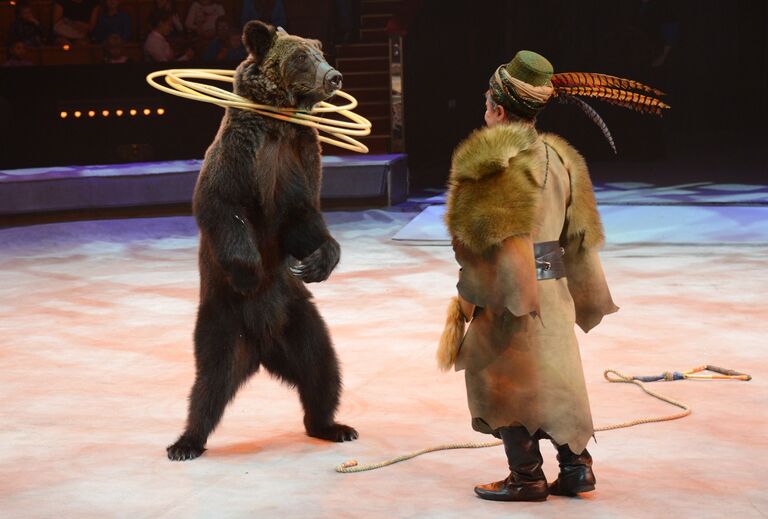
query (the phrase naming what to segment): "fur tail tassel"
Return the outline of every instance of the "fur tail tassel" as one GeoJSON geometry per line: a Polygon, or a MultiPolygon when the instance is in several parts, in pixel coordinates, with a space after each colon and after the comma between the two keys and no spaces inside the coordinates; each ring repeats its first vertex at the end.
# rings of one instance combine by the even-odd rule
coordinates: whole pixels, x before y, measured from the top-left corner
{"type": "Polygon", "coordinates": [[[454,364],[464,335],[465,327],[465,321],[459,301],[458,297],[452,298],[448,308],[445,326],[441,336],[439,345],[436,356],[439,369],[443,371],[448,371],[454,364]]]}

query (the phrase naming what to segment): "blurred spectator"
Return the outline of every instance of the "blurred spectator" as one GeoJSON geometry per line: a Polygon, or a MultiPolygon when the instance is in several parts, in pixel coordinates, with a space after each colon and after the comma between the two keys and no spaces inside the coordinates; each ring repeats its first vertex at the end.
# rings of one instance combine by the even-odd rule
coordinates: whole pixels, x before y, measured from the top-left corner
{"type": "Polygon", "coordinates": [[[184,33],[184,27],[181,18],[182,18],[174,0],[155,0],[155,8],[152,14],[156,13],[158,11],[166,11],[172,15],[172,31],[169,37],[182,37],[184,33]]]}
{"type": "Polygon", "coordinates": [[[150,18],[150,23],[153,29],[147,37],[144,46],[145,55],[149,61],[160,62],[165,62],[177,60],[182,61],[190,60],[194,57],[194,53],[190,48],[182,53],[175,52],[166,37],[171,33],[173,25],[171,12],[163,11],[158,11],[150,18]]]}
{"type": "Polygon", "coordinates": [[[118,34],[111,34],[106,39],[104,46],[104,63],[111,64],[117,64],[128,63],[130,60],[124,51],[123,40],[118,34]]]}
{"type": "Polygon", "coordinates": [[[124,41],[131,40],[131,19],[129,14],[119,10],[120,0],[105,0],[102,4],[96,26],[93,32],[93,40],[98,43],[104,42],[111,34],[117,34],[124,41]]]}
{"type": "Polygon", "coordinates": [[[25,43],[20,40],[12,42],[8,49],[8,58],[2,66],[27,66],[34,65],[32,61],[27,58],[27,49],[25,43]]]}
{"type": "Polygon", "coordinates": [[[53,31],[59,38],[68,41],[81,43],[86,41],[95,28],[99,12],[97,0],[56,0],[53,7],[53,31]]]}
{"type": "Polygon", "coordinates": [[[171,30],[170,34],[166,35],[166,39],[169,43],[176,54],[182,53],[190,47],[191,40],[187,36],[182,20],[181,11],[177,8],[175,0],[155,0],[155,7],[151,17],[157,13],[162,11],[170,13],[171,17],[171,30]]]}
{"type": "Polygon", "coordinates": [[[248,21],[255,20],[260,20],[278,27],[282,27],[287,30],[288,28],[288,21],[285,6],[283,0],[244,0],[241,12],[241,25],[244,26],[248,21]]]}
{"type": "Polygon", "coordinates": [[[227,15],[222,5],[216,3],[212,0],[195,0],[191,5],[188,12],[185,25],[188,30],[195,36],[201,37],[204,40],[211,40],[215,35],[215,24],[217,19],[222,16],[227,15]]]}
{"type": "Polygon", "coordinates": [[[44,34],[39,22],[35,17],[31,7],[27,0],[19,0],[16,6],[16,17],[9,27],[9,33],[7,43],[18,41],[22,41],[28,47],[36,47],[42,45],[44,38],[44,34]]]}
{"type": "Polygon", "coordinates": [[[248,56],[242,44],[241,32],[231,27],[227,18],[223,16],[216,20],[216,38],[209,43],[203,54],[202,59],[207,62],[238,62],[242,61],[248,56]]]}

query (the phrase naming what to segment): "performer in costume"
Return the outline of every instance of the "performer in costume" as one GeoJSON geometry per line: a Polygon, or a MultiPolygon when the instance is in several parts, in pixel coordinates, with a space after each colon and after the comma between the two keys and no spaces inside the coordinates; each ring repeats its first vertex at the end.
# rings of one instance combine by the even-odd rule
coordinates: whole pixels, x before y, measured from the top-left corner
{"type": "Polygon", "coordinates": [[[570,73],[555,75],[549,61],[534,52],[520,51],[509,64],[500,66],[490,79],[485,116],[487,127],[473,132],[454,152],[449,183],[446,219],[460,269],[457,298],[452,300],[438,355],[439,366],[464,371],[473,429],[502,438],[511,474],[506,479],[474,488],[482,499],[515,501],[545,500],[549,494],[574,495],[595,489],[592,459],[585,447],[594,433],[574,324],[587,331],[599,324],[604,316],[619,310],[612,300],[598,255],[604,235],[585,161],[573,147],[557,135],[536,133],[536,115],[553,99],[578,104],[602,129],[613,147],[607,127],[592,108],[574,95],[591,96],[643,112],[658,113],[669,107],[651,95],[662,93],[633,81],[597,74],[570,73]],[[559,477],[549,486],[543,472],[538,440],[548,438],[558,447],[559,477]],[[471,322],[465,335],[465,322],[471,322]]]}

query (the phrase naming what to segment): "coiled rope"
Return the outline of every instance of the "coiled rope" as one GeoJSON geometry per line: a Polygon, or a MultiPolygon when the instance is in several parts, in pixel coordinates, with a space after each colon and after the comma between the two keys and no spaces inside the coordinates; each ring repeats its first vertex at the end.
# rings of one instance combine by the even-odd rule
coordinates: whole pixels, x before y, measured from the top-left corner
{"type": "MultiPolygon", "coordinates": [[[[626,376],[613,369],[606,369],[603,374],[604,378],[610,383],[630,383],[639,387],[648,395],[682,409],[682,411],[674,414],[652,417],[646,417],[620,423],[595,428],[595,432],[614,430],[631,427],[642,424],[670,421],[683,418],[691,414],[691,409],[687,404],[648,389],[643,382],[634,377],[626,376]]],[[[483,448],[501,445],[503,441],[498,440],[480,443],[474,442],[444,444],[423,449],[380,462],[360,465],[356,460],[350,460],[335,467],[336,472],[343,473],[353,473],[374,470],[414,458],[427,453],[444,450],[474,448],[483,448]]]]}
{"type": "Polygon", "coordinates": [[[360,153],[367,153],[369,148],[354,138],[370,135],[372,125],[370,121],[351,111],[358,106],[356,98],[340,90],[334,94],[347,100],[347,104],[339,106],[323,101],[318,103],[308,112],[290,108],[275,107],[256,103],[234,93],[214,86],[189,80],[198,79],[234,83],[235,70],[213,69],[169,69],[154,72],[147,75],[146,80],[152,87],[167,93],[188,99],[210,103],[223,107],[231,107],[252,111],[264,116],[304,126],[315,128],[320,131],[330,134],[333,138],[321,135],[317,138],[322,142],[360,153]],[[314,115],[335,113],[349,119],[345,121],[314,115]],[[166,84],[159,83],[158,78],[164,78],[166,84]]]}

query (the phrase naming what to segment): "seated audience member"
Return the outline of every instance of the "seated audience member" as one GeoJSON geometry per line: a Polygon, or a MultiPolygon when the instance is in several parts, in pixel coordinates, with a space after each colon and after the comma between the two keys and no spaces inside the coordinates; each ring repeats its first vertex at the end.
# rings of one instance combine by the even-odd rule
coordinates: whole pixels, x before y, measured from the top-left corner
{"type": "Polygon", "coordinates": [[[106,39],[104,46],[104,63],[111,64],[117,64],[128,63],[130,60],[124,51],[123,44],[123,39],[117,34],[111,34],[106,39]]]}
{"type": "Polygon", "coordinates": [[[93,40],[98,43],[104,42],[111,34],[117,34],[123,41],[127,41],[131,39],[131,18],[129,14],[119,10],[120,0],[105,0],[102,4],[96,26],[93,32],[93,40]]]}
{"type": "Polygon", "coordinates": [[[212,39],[215,35],[215,24],[217,19],[226,14],[224,8],[213,0],[195,0],[190,7],[187,16],[185,25],[192,35],[207,40],[212,39]]]}
{"type": "Polygon", "coordinates": [[[277,27],[282,27],[287,30],[288,26],[287,14],[283,0],[274,0],[271,2],[268,0],[244,0],[242,5],[241,14],[241,25],[244,26],[248,21],[255,20],[259,20],[273,25],[277,27]]]}
{"type": "Polygon", "coordinates": [[[181,20],[182,18],[174,0],[155,0],[155,6],[152,15],[159,11],[165,11],[171,14],[172,18],[172,31],[169,38],[184,37],[184,26],[181,20]]]}
{"type": "Polygon", "coordinates": [[[3,64],[3,66],[27,66],[34,65],[32,61],[28,59],[26,46],[22,40],[16,40],[8,48],[8,58],[3,64]]]}
{"type": "Polygon", "coordinates": [[[36,47],[42,45],[44,38],[44,33],[39,22],[35,17],[28,0],[19,0],[16,6],[16,17],[9,27],[9,31],[7,43],[22,41],[28,47],[36,47]]]}
{"type": "Polygon", "coordinates": [[[161,11],[171,13],[171,32],[166,37],[174,52],[178,54],[190,48],[191,40],[187,35],[182,20],[181,12],[176,5],[175,0],[155,0],[155,4],[152,16],[161,11]]]}
{"type": "Polygon", "coordinates": [[[247,54],[242,43],[241,32],[231,27],[229,21],[223,16],[216,20],[216,38],[210,42],[202,56],[203,61],[210,62],[238,62],[242,61],[246,58],[247,54]]]}
{"type": "Polygon", "coordinates": [[[55,0],[53,8],[53,28],[54,34],[64,41],[80,43],[86,42],[96,25],[99,12],[98,4],[98,0],[55,0]]]}
{"type": "Polygon", "coordinates": [[[172,30],[172,15],[166,11],[159,11],[151,18],[150,23],[153,29],[147,37],[144,46],[145,57],[150,61],[158,62],[179,61],[191,60],[195,53],[190,48],[181,54],[175,53],[167,38],[172,30]]]}

